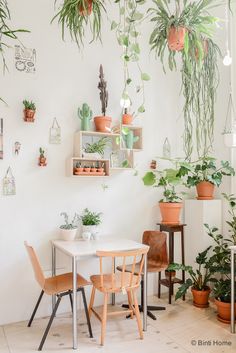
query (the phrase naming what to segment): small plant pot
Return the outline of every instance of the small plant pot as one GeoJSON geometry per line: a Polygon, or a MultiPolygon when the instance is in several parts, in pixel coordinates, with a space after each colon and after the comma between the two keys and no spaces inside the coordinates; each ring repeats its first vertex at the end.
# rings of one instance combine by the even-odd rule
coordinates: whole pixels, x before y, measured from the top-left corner
{"type": "Polygon", "coordinates": [[[99,173],[104,173],[104,168],[98,168],[97,171],[99,173]]]}
{"type": "Polygon", "coordinates": [[[162,219],[161,222],[163,224],[179,224],[180,222],[180,212],[183,205],[182,203],[175,203],[159,202],[159,205],[162,219]]]}
{"type": "Polygon", "coordinates": [[[131,125],[133,121],[133,116],[130,114],[123,114],[122,117],[122,124],[125,125],[131,125]]]}
{"type": "Polygon", "coordinates": [[[91,170],[91,168],[84,168],[84,170],[83,168],[84,172],[89,173],[91,170]]]}
{"type": "Polygon", "coordinates": [[[171,280],[171,283],[176,276],[176,271],[174,270],[170,270],[172,271],[165,270],[165,276],[168,281],[171,280]]]}
{"type": "Polygon", "coordinates": [[[27,122],[34,122],[35,118],[35,110],[26,109],[22,112],[24,112],[24,121],[27,122]]]}
{"type": "Polygon", "coordinates": [[[93,0],[84,0],[86,7],[85,5],[85,9],[83,5],[80,5],[79,8],[79,14],[85,16],[91,15],[93,6],[93,0]]]}
{"type": "MultiPolygon", "coordinates": [[[[230,324],[231,318],[231,303],[227,303],[219,301],[220,300],[215,299],[215,303],[217,308],[218,316],[217,314],[217,319],[221,322],[228,324],[230,324]]],[[[235,305],[235,320],[236,318],[236,302],[235,305]]]]}
{"type": "Polygon", "coordinates": [[[184,49],[185,36],[186,32],[186,28],[184,27],[179,27],[171,26],[169,30],[168,37],[167,39],[169,48],[172,51],[180,51],[184,49]]]}
{"type": "Polygon", "coordinates": [[[82,236],[84,232],[87,232],[91,234],[91,239],[96,239],[97,236],[98,238],[100,234],[100,230],[98,226],[96,225],[83,225],[82,228],[82,236]]]}
{"type": "Polygon", "coordinates": [[[207,181],[203,181],[196,185],[197,193],[198,196],[197,197],[198,200],[211,200],[215,197],[213,197],[215,185],[207,181]]]}
{"type": "Polygon", "coordinates": [[[82,173],[84,169],[85,168],[80,167],[79,168],[75,168],[74,171],[77,173],[82,173]]]}
{"type": "Polygon", "coordinates": [[[102,158],[101,154],[97,153],[98,152],[90,153],[83,152],[83,158],[91,160],[95,160],[102,159],[102,158]]]}
{"type": "Polygon", "coordinates": [[[97,169],[95,168],[91,168],[91,172],[94,173],[98,172],[97,171],[97,169]]]}
{"type": "Polygon", "coordinates": [[[77,231],[77,228],[73,229],[64,229],[60,228],[60,239],[66,241],[73,241],[75,239],[77,231]]]}
{"type": "Polygon", "coordinates": [[[94,120],[96,131],[100,132],[104,132],[109,133],[111,132],[111,124],[112,120],[111,117],[103,116],[98,116],[94,117],[94,120]]]}
{"type": "Polygon", "coordinates": [[[191,288],[192,293],[193,297],[193,305],[199,308],[207,308],[209,306],[209,302],[208,302],[210,291],[211,291],[209,287],[206,288],[206,289],[202,291],[191,288]]]}
{"type": "Polygon", "coordinates": [[[44,157],[39,157],[39,166],[47,166],[46,158],[44,157]]]}

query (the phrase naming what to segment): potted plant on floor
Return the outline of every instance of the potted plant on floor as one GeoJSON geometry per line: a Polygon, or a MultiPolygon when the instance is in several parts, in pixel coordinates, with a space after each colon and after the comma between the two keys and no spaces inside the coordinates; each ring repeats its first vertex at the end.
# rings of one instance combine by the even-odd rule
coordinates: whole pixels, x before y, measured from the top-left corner
{"type": "Polygon", "coordinates": [[[179,174],[183,176],[187,175],[186,187],[191,187],[196,186],[197,192],[197,199],[202,200],[209,200],[213,199],[214,190],[215,186],[220,186],[222,182],[223,176],[228,176],[235,175],[235,172],[228,161],[221,161],[221,164],[218,168],[216,164],[216,159],[211,157],[204,157],[196,162],[190,163],[185,162],[181,165],[179,174]]]}
{"type": "MultiPolygon", "coordinates": [[[[218,232],[220,231],[215,227],[210,228],[208,224],[205,224],[206,229],[208,234],[213,240],[215,245],[213,248],[213,254],[210,260],[211,266],[212,271],[214,271],[216,280],[214,284],[213,291],[213,296],[214,296],[218,314],[217,316],[218,320],[224,323],[230,323],[230,317],[231,313],[230,309],[231,299],[231,270],[230,265],[231,263],[229,246],[236,245],[236,198],[234,195],[230,195],[222,194],[227,201],[229,206],[229,212],[231,219],[227,223],[229,227],[229,234],[228,239],[218,232]]],[[[235,320],[236,318],[236,289],[235,291],[235,320]]]]}
{"type": "Polygon", "coordinates": [[[96,129],[96,131],[110,133],[111,131],[111,121],[112,121],[111,117],[107,116],[106,117],[106,113],[108,102],[108,98],[107,83],[104,78],[104,74],[103,67],[104,66],[100,65],[99,76],[100,80],[98,86],[99,91],[100,89],[100,98],[102,110],[102,116],[98,116],[94,117],[94,121],[96,129]]]}
{"type": "Polygon", "coordinates": [[[210,266],[210,262],[209,251],[212,247],[210,246],[202,252],[198,254],[195,261],[198,266],[195,271],[192,266],[188,266],[181,264],[173,263],[168,266],[168,271],[172,271],[183,270],[187,272],[191,276],[179,287],[175,297],[176,300],[180,298],[186,294],[187,290],[191,287],[193,298],[193,303],[195,307],[201,308],[205,308],[209,306],[208,299],[209,299],[210,289],[207,283],[215,281],[215,278],[211,275],[214,273],[214,269],[210,266]]]}
{"type": "Polygon", "coordinates": [[[101,217],[102,213],[98,213],[90,211],[87,207],[83,212],[83,215],[80,216],[80,218],[82,222],[82,236],[83,238],[83,233],[86,232],[86,239],[87,237],[87,236],[88,231],[91,235],[91,237],[95,239],[95,240],[99,238],[99,229],[98,227],[101,223],[101,217]]]}
{"type": "Polygon", "coordinates": [[[89,131],[91,128],[91,122],[93,113],[91,109],[90,108],[87,103],[83,103],[82,108],[78,108],[78,116],[81,121],[81,130],[84,131],[89,131]]]}
{"type": "Polygon", "coordinates": [[[110,140],[108,137],[102,137],[102,138],[97,141],[98,142],[90,143],[86,143],[84,148],[83,151],[83,158],[92,159],[101,159],[104,157],[105,149],[110,140]]]}
{"type": "Polygon", "coordinates": [[[182,199],[176,190],[176,187],[181,184],[181,176],[179,176],[179,169],[164,169],[163,171],[147,172],[143,178],[144,185],[149,186],[160,187],[164,188],[163,197],[159,202],[159,205],[162,218],[162,224],[180,224],[180,212],[183,205],[182,203],[182,199]]]}
{"type": "Polygon", "coordinates": [[[75,212],[75,214],[71,222],[69,221],[69,217],[67,213],[66,212],[62,212],[60,215],[64,217],[64,224],[60,226],[60,235],[62,240],[68,241],[72,241],[75,239],[76,235],[78,229],[79,217],[75,212]]]}
{"type": "Polygon", "coordinates": [[[24,121],[27,122],[34,122],[35,118],[36,106],[34,102],[32,101],[25,100],[23,101],[24,107],[24,121]]]}

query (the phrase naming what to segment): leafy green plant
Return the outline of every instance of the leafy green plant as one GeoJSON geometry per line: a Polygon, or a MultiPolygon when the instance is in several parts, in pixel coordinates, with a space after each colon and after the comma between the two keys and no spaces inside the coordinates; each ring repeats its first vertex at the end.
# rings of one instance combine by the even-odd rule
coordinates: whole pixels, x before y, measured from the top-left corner
{"type": "Polygon", "coordinates": [[[32,101],[24,100],[23,103],[26,111],[27,110],[31,110],[36,111],[36,106],[34,102],[32,101]]]}
{"type": "Polygon", "coordinates": [[[161,187],[164,189],[163,193],[163,197],[160,201],[160,202],[164,202],[171,203],[180,202],[182,199],[181,194],[176,192],[176,186],[180,185],[182,182],[181,177],[179,174],[179,170],[177,169],[164,169],[163,171],[147,172],[143,178],[144,185],[148,186],[161,187]]]}
{"type": "Polygon", "coordinates": [[[89,210],[87,207],[84,211],[84,214],[81,216],[80,217],[81,220],[83,225],[99,225],[101,222],[101,217],[102,213],[97,213],[89,211],[89,210]]]}
{"type": "Polygon", "coordinates": [[[168,271],[179,270],[183,270],[187,272],[190,276],[178,289],[175,296],[176,300],[180,298],[186,294],[187,290],[191,287],[196,290],[201,291],[208,289],[208,282],[214,282],[215,278],[213,277],[214,269],[211,268],[210,263],[209,250],[211,249],[211,245],[209,247],[197,255],[196,260],[197,268],[194,270],[192,266],[188,266],[181,264],[173,263],[168,266],[168,271]]]}
{"type": "Polygon", "coordinates": [[[184,162],[179,164],[181,164],[179,171],[179,176],[183,176],[187,175],[186,186],[189,187],[195,186],[203,181],[207,181],[219,187],[222,182],[223,176],[228,176],[235,175],[235,172],[228,161],[221,161],[221,164],[218,168],[216,164],[216,159],[211,157],[206,157],[192,163],[184,162]]]}
{"type": "Polygon", "coordinates": [[[86,143],[84,150],[87,153],[98,153],[102,156],[104,156],[105,149],[107,145],[110,141],[111,140],[107,137],[102,137],[102,138],[97,141],[98,142],[90,143],[86,143]]]}
{"type": "Polygon", "coordinates": [[[40,158],[45,158],[45,152],[41,147],[39,148],[40,158]]]}
{"type": "Polygon", "coordinates": [[[76,213],[75,213],[73,218],[70,223],[68,214],[66,212],[62,212],[60,215],[64,217],[64,221],[65,223],[59,227],[62,229],[66,229],[69,230],[78,228],[79,219],[79,215],[76,213]]]}
{"type": "Polygon", "coordinates": [[[91,0],[91,15],[89,9],[89,2],[86,0],[64,0],[63,5],[54,17],[53,16],[52,22],[57,19],[62,28],[62,35],[63,41],[65,36],[65,30],[68,29],[71,37],[77,44],[80,49],[83,45],[86,28],[88,27],[92,34],[92,38],[91,42],[95,40],[100,39],[101,41],[101,30],[102,12],[106,12],[105,5],[104,7],[105,1],[103,0],[91,0]]]}

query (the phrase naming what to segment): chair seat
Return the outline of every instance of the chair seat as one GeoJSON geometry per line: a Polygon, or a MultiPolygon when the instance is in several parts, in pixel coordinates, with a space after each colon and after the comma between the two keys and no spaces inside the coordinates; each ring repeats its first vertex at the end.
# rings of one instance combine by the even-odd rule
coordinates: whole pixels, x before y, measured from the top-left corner
{"type": "MultiPolygon", "coordinates": [[[[107,292],[114,293],[121,292],[122,288],[120,288],[121,280],[122,273],[115,273],[114,276],[114,282],[113,287],[115,288],[112,288],[112,274],[103,274],[103,285],[101,285],[101,275],[94,275],[90,277],[90,279],[95,288],[102,292],[107,292]]],[[[129,289],[138,287],[139,285],[138,276],[134,275],[133,276],[132,283],[130,283],[131,277],[131,273],[127,272],[124,273],[123,288],[129,287],[129,289]]]]}
{"type": "MultiPolygon", "coordinates": [[[[73,277],[72,273],[66,273],[64,274],[63,274],[48,278],[45,281],[44,290],[46,294],[53,295],[65,292],[73,289],[73,277]]],[[[77,288],[92,284],[89,282],[84,278],[80,275],[78,273],[77,278],[77,288]]]]}
{"type": "MultiPolygon", "coordinates": [[[[148,262],[147,268],[147,272],[152,272],[152,273],[156,272],[160,272],[165,270],[168,266],[168,264],[164,264],[160,263],[159,266],[155,261],[155,265],[150,262],[148,262]]],[[[135,272],[136,276],[139,271],[140,265],[138,262],[135,267],[135,269],[134,274],[135,272]]],[[[132,265],[127,265],[126,268],[126,272],[132,272],[132,265]]],[[[122,266],[117,266],[117,270],[120,271],[122,271],[122,266]]],[[[142,275],[144,274],[142,270],[142,275]]]]}

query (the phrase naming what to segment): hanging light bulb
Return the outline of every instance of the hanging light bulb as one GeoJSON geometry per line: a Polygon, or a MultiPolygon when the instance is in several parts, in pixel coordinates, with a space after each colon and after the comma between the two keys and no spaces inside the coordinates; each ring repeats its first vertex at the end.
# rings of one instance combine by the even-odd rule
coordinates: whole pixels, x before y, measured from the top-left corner
{"type": "Polygon", "coordinates": [[[120,101],[120,106],[124,109],[126,109],[130,107],[131,105],[131,101],[129,97],[127,92],[125,92],[122,97],[120,101]]]}
{"type": "Polygon", "coordinates": [[[226,66],[230,66],[232,63],[232,58],[230,54],[230,52],[228,49],[227,52],[225,56],[224,55],[223,64],[226,66]]]}
{"type": "Polygon", "coordinates": [[[225,14],[226,32],[226,55],[224,56],[223,63],[226,66],[230,66],[232,63],[232,58],[230,54],[229,45],[229,10],[227,4],[226,5],[225,10],[225,14]]]}

